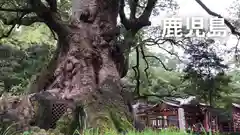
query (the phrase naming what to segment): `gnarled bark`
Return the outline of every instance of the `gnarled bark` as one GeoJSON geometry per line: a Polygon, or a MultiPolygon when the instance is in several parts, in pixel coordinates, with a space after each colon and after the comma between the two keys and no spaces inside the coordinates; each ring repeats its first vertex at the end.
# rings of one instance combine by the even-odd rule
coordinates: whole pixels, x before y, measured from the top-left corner
{"type": "Polygon", "coordinates": [[[73,6],[73,16],[69,34],[66,39],[64,46],[68,46],[65,55],[59,55],[59,62],[57,63],[57,67],[54,73],[54,80],[47,90],[57,97],[62,99],[71,100],[77,103],[79,102],[85,106],[86,120],[86,128],[98,128],[103,129],[105,126],[115,128],[118,130],[124,130],[131,127],[129,123],[130,113],[123,97],[120,84],[120,75],[113,57],[112,52],[115,48],[115,37],[118,33],[118,29],[116,26],[118,11],[118,0],[76,0],[72,3],[78,6],[73,6]]]}
{"type": "MultiPolygon", "coordinates": [[[[115,128],[119,131],[124,130],[132,126],[127,122],[132,120],[129,108],[120,84],[120,78],[126,75],[128,67],[124,65],[128,60],[128,53],[125,59],[122,53],[126,52],[129,53],[130,48],[134,46],[131,40],[134,37],[138,30],[145,26],[150,25],[149,18],[155,4],[156,4],[157,0],[148,0],[147,5],[142,15],[138,18],[135,17],[137,3],[131,5],[131,14],[130,19],[127,19],[124,12],[124,0],[73,0],[73,16],[71,20],[71,25],[65,24],[57,13],[57,0],[46,0],[47,4],[40,0],[29,0],[30,9],[32,9],[26,13],[32,12],[53,31],[58,35],[59,43],[57,52],[47,68],[47,70],[36,79],[36,83],[29,88],[33,90],[32,92],[47,91],[57,98],[66,100],[70,100],[78,104],[78,103],[84,106],[84,111],[86,115],[85,122],[86,120],[85,127],[90,128],[90,127],[103,129],[106,127],[115,128]],[[122,23],[129,32],[129,35],[125,35],[125,41],[123,45],[119,46],[115,44],[115,37],[119,34],[119,30],[116,26],[118,12],[119,12],[122,23]],[[120,53],[116,55],[114,51],[119,50],[120,46],[120,53]],[[119,2],[121,2],[121,6],[119,6],[119,2]]],[[[21,109],[21,106],[13,110],[21,109]]]]}
{"type": "MultiPolygon", "coordinates": [[[[31,93],[43,91],[47,91],[57,98],[60,99],[73,101],[74,103],[83,105],[86,116],[85,121],[85,128],[98,128],[102,129],[107,128],[113,128],[119,131],[126,130],[131,128],[131,122],[132,118],[120,84],[120,78],[123,77],[121,68],[124,62],[120,61],[124,58],[113,58],[116,57],[122,57],[124,54],[114,55],[117,48],[115,37],[119,34],[119,29],[117,26],[117,19],[119,3],[119,0],[73,0],[73,16],[71,20],[71,25],[63,26],[57,17],[55,13],[47,9],[41,1],[37,0],[30,4],[36,9],[36,14],[45,21],[48,26],[53,28],[53,29],[58,35],[59,41],[57,51],[50,62],[48,67],[41,74],[30,87],[31,93]],[[41,8],[46,10],[40,12],[41,8]]],[[[13,110],[17,110],[21,107],[18,107],[13,110]]],[[[33,106],[28,108],[33,109],[33,106]]],[[[18,114],[14,114],[16,117],[18,114]]]]}

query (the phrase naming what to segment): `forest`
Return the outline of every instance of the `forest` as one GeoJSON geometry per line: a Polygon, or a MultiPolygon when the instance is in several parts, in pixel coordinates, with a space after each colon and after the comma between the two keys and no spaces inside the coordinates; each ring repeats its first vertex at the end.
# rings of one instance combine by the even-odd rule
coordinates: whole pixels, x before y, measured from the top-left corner
{"type": "MultiPolygon", "coordinates": [[[[212,108],[218,108],[225,111],[220,112],[232,119],[232,109],[233,103],[240,104],[240,49],[239,45],[240,37],[240,0],[234,0],[226,11],[229,16],[223,16],[219,13],[215,12],[205,4],[206,0],[187,0],[196,3],[209,18],[215,17],[222,20],[227,32],[225,37],[191,36],[177,36],[176,33],[168,38],[164,34],[165,26],[161,22],[168,17],[179,17],[178,12],[181,7],[178,0],[42,0],[0,0],[0,135],[82,135],[115,135],[119,134],[134,135],[158,135],[175,135],[196,134],[183,132],[171,127],[165,130],[156,131],[147,127],[143,130],[139,129],[133,113],[133,105],[142,101],[152,104],[160,104],[164,99],[173,98],[187,98],[193,96],[200,102],[205,104],[212,108]],[[167,13],[167,17],[161,15],[167,13]]],[[[192,30],[184,24],[180,27],[183,34],[188,34],[192,30]]],[[[197,28],[195,32],[203,33],[210,30],[204,26],[201,28],[197,28]]],[[[179,27],[168,28],[167,35],[170,30],[174,33],[179,27]]],[[[201,134],[222,134],[210,131],[201,134]]]]}

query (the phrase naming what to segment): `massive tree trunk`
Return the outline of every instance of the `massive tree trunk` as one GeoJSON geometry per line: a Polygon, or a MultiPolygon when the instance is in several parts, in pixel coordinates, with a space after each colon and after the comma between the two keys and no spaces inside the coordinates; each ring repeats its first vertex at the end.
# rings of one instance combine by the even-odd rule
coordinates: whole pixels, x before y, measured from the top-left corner
{"type": "MultiPolygon", "coordinates": [[[[58,44],[56,53],[47,67],[36,79],[30,87],[30,92],[32,93],[44,91],[47,91],[59,99],[67,100],[84,106],[84,110],[86,117],[85,127],[90,128],[98,128],[103,129],[104,127],[111,128],[115,128],[119,130],[124,130],[132,127],[129,123],[132,119],[129,107],[125,98],[126,94],[122,89],[120,83],[120,78],[126,74],[127,69],[125,64],[128,60],[124,60],[123,51],[130,53],[130,48],[134,45],[131,40],[142,27],[150,25],[149,18],[157,0],[148,0],[141,16],[136,18],[137,1],[129,1],[131,13],[129,20],[126,17],[124,11],[124,0],[72,0],[73,5],[72,10],[73,12],[70,25],[63,21],[57,10],[57,0],[47,0],[43,2],[42,0],[28,0],[29,10],[22,10],[23,14],[34,13],[37,19],[33,20],[29,19],[30,23],[37,21],[43,22],[53,31],[58,35],[58,44]],[[124,42],[121,48],[116,44],[116,37],[119,33],[119,29],[117,26],[117,18],[119,12],[121,20],[127,31],[127,33],[124,37],[124,42]]],[[[13,109],[9,109],[9,113],[19,109],[24,110],[24,103],[31,104],[29,98],[25,98],[25,102],[13,109]]],[[[23,115],[29,116],[33,114],[25,113],[25,111],[18,111],[24,113],[23,115]]],[[[18,112],[14,113],[14,115],[19,117],[18,112]]],[[[34,111],[32,105],[31,108],[29,112],[34,111]]],[[[18,22],[21,24],[24,22],[20,21],[18,22]]],[[[2,110],[6,110],[4,106],[2,110]]],[[[35,96],[29,95],[31,97],[35,96]]]]}
{"type": "MultiPolygon", "coordinates": [[[[63,22],[56,9],[57,9],[56,0],[46,0],[48,6],[40,0],[28,0],[32,10],[42,22],[43,22],[53,31],[58,35],[58,44],[56,53],[47,67],[36,80],[34,84],[30,88],[30,92],[48,91],[55,97],[76,103],[84,107],[85,119],[85,127],[90,128],[115,128],[118,130],[125,130],[131,127],[131,123],[132,117],[126,97],[126,92],[122,90],[120,83],[120,78],[126,74],[127,69],[125,64],[128,60],[124,60],[123,51],[130,53],[130,48],[135,45],[133,44],[132,39],[141,27],[150,25],[149,18],[157,0],[148,0],[147,4],[142,14],[138,19],[133,14],[136,14],[136,4],[130,8],[132,14],[129,19],[126,18],[124,11],[124,0],[73,0],[73,5],[72,10],[73,12],[70,25],[63,22]],[[117,18],[119,12],[122,24],[125,26],[128,34],[125,35],[123,44],[120,48],[116,43],[116,37],[119,33],[119,29],[117,26],[117,18]]],[[[15,110],[21,107],[17,107],[15,110]]]]}
{"type": "Polygon", "coordinates": [[[71,100],[76,103],[83,104],[85,108],[86,118],[86,127],[90,128],[101,128],[105,127],[112,128],[117,128],[119,131],[130,127],[129,123],[130,113],[122,94],[120,83],[120,75],[116,66],[116,59],[113,54],[115,49],[115,38],[119,31],[117,27],[118,4],[118,0],[73,0],[73,16],[71,22],[70,30],[64,41],[64,49],[61,49],[57,60],[57,67],[54,73],[54,78],[51,84],[45,89],[59,98],[67,100],[71,100]]]}

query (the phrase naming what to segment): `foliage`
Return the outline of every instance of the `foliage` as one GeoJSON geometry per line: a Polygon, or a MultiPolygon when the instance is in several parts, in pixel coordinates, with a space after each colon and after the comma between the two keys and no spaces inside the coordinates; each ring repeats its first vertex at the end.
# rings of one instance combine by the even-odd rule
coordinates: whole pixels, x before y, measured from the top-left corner
{"type": "Polygon", "coordinates": [[[240,74],[239,70],[235,69],[233,70],[228,72],[227,75],[231,77],[231,83],[229,84],[232,89],[232,92],[228,95],[223,96],[222,102],[225,104],[226,108],[230,110],[231,106],[232,108],[232,103],[239,103],[240,101],[240,86],[239,88],[240,84],[239,85],[240,81],[240,74]]]}
{"type": "MultiPolygon", "coordinates": [[[[194,135],[194,133],[187,133],[181,132],[173,128],[170,128],[159,131],[158,130],[146,129],[144,131],[140,132],[132,130],[133,131],[128,131],[123,133],[119,133],[114,130],[110,129],[111,128],[106,128],[104,131],[104,133],[100,133],[98,129],[87,129],[83,131],[83,133],[77,130],[72,134],[75,135],[103,135],[101,134],[108,135],[123,135],[121,134],[128,135],[163,135],[161,134],[168,135],[194,135]]],[[[36,127],[32,127],[30,131],[26,131],[23,133],[18,135],[40,135],[38,134],[45,135],[63,135],[63,134],[56,130],[51,130],[45,131],[47,130],[40,129],[36,127]]],[[[216,133],[212,135],[222,135],[224,134],[216,133]]],[[[203,133],[203,135],[207,135],[207,133],[203,133]]],[[[10,135],[8,134],[7,134],[5,135],[10,135]]]]}
{"type": "Polygon", "coordinates": [[[56,44],[56,42],[53,37],[51,32],[47,26],[40,23],[36,23],[32,25],[27,27],[26,26],[22,26],[18,28],[15,28],[10,37],[8,38],[4,38],[0,40],[0,43],[4,45],[10,45],[22,48],[27,48],[31,46],[33,44],[43,44],[52,45],[52,46],[56,44]]]}
{"type": "Polygon", "coordinates": [[[189,85],[190,86],[186,87],[186,91],[188,94],[195,95],[204,101],[210,103],[208,104],[212,105],[213,101],[217,101],[221,98],[223,94],[228,94],[231,92],[231,88],[229,85],[231,81],[230,77],[226,75],[225,70],[228,68],[227,65],[223,64],[223,59],[220,58],[216,53],[212,47],[213,41],[208,39],[204,41],[192,41],[188,47],[185,51],[188,60],[188,64],[184,70],[185,74],[183,78],[184,81],[188,81],[189,85]]]}
{"type": "MultiPolygon", "coordinates": [[[[70,135],[107,135],[163,135],[161,134],[168,135],[195,135],[196,133],[191,132],[193,131],[187,132],[189,133],[178,131],[180,130],[174,127],[168,127],[170,128],[160,130],[147,128],[143,131],[140,132],[135,130],[129,130],[120,132],[120,133],[116,131],[117,130],[105,126],[104,130],[99,130],[98,128],[94,129],[92,128],[83,130],[83,132],[76,130],[70,135]]],[[[4,131],[2,132],[0,132],[0,135],[13,135],[11,134],[20,135],[61,135],[68,135],[70,134],[63,133],[59,128],[55,129],[51,129],[47,130],[41,129],[38,127],[31,127],[28,129],[24,131],[17,131],[17,133],[15,128],[11,128],[15,125],[13,125],[1,130],[0,131],[4,131]]],[[[220,133],[216,132],[218,133],[214,133],[213,135],[225,135],[220,133]]],[[[203,132],[202,135],[206,135],[209,133],[203,132]]]]}
{"type": "MultiPolygon", "coordinates": [[[[158,57],[163,61],[165,62],[166,66],[170,68],[175,70],[172,70],[168,71],[162,67],[161,63],[156,59],[152,58],[147,58],[147,61],[148,66],[147,68],[146,61],[142,58],[142,54],[139,59],[140,86],[140,94],[143,95],[160,95],[165,96],[163,95],[173,96],[177,94],[179,94],[181,85],[181,73],[176,70],[177,68],[178,62],[173,57],[172,59],[168,57],[164,54],[159,53],[155,53],[151,51],[147,48],[144,48],[145,55],[157,56],[158,57]]],[[[136,86],[136,73],[133,69],[128,72],[127,78],[128,77],[131,83],[132,81],[136,86]]],[[[136,56],[136,52],[132,52],[130,55],[130,67],[132,67],[136,66],[136,60],[137,62],[136,56]]],[[[152,97],[148,99],[150,99],[153,101],[158,102],[160,98],[154,97],[152,97]]]]}
{"type": "MultiPolygon", "coordinates": [[[[133,131],[129,131],[122,133],[118,133],[114,130],[108,129],[105,130],[104,135],[123,135],[121,134],[128,135],[163,135],[161,134],[168,135],[194,135],[194,133],[189,133],[181,132],[173,128],[167,128],[169,129],[165,129],[160,131],[158,130],[146,129],[144,131],[140,132],[132,130],[133,131]]],[[[82,134],[82,135],[101,135],[103,134],[98,132],[100,131],[96,129],[87,129],[89,130],[85,130],[82,134]]],[[[81,133],[78,131],[77,131],[73,134],[76,135],[81,135],[81,133]]],[[[222,135],[219,133],[214,133],[216,134],[212,134],[215,135],[222,135]]],[[[203,135],[207,135],[207,133],[203,133],[203,135]]]]}
{"type": "Polygon", "coordinates": [[[1,45],[0,48],[0,65],[1,63],[0,70],[0,82],[2,85],[0,88],[0,93],[6,92],[10,92],[13,94],[19,94],[23,93],[26,89],[30,81],[31,77],[41,70],[41,68],[45,65],[46,65],[50,58],[54,48],[48,45],[34,45],[30,46],[27,48],[19,48],[12,47],[8,45],[1,45]]]}
{"type": "MultiPolygon", "coordinates": [[[[0,96],[4,92],[10,92],[14,94],[21,94],[25,92],[30,82],[32,77],[40,71],[42,67],[44,67],[48,62],[55,48],[54,45],[56,42],[53,38],[52,34],[48,27],[40,23],[36,23],[29,26],[20,26],[14,28],[11,34],[8,38],[0,38],[0,96]]],[[[11,8],[16,7],[15,3],[20,5],[17,6],[21,7],[21,6],[25,7],[24,1],[20,1],[16,3],[12,1],[13,3],[6,4],[5,1],[0,1],[3,3],[2,7],[11,8]]],[[[8,20],[14,19],[17,15],[15,13],[1,12],[0,18],[2,19],[4,18],[8,20]]],[[[1,35],[10,29],[4,24],[4,20],[0,21],[0,31],[1,35]]],[[[68,5],[67,3],[64,4],[68,5]]]]}
{"type": "Polygon", "coordinates": [[[1,127],[0,131],[0,135],[8,135],[16,133],[17,132],[13,129],[16,127],[13,127],[17,124],[14,124],[7,126],[1,124],[1,126],[0,127],[1,127]]]}

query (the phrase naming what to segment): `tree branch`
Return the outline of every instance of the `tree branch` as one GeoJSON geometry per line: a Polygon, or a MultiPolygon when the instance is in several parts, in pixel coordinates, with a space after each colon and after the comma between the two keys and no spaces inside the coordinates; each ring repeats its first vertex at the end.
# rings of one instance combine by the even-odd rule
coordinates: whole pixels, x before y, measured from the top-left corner
{"type": "Polygon", "coordinates": [[[146,64],[146,69],[145,67],[144,71],[148,80],[149,83],[149,76],[147,71],[149,68],[149,64],[145,56],[145,52],[144,51],[143,46],[140,46],[142,57],[144,60],[146,64]]]}
{"type": "Polygon", "coordinates": [[[230,24],[232,23],[226,19],[219,14],[216,13],[212,11],[200,0],[195,0],[208,14],[219,18],[224,18],[224,22],[228,27],[231,31],[231,33],[235,35],[240,36],[240,32],[236,31],[238,30],[232,25],[234,24],[230,24]]]}
{"type": "Polygon", "coordinates": [[[136,18],[136,13],[137,7],[139,0],[128,0],[130,7],[130,20],[135,20],[136,18]]]}
{"type": "Polygon", "coordinates": [[[2,38],[5,38],[9,36],[12,32],[16,25],[15,23],[14,26],[13,24],[9,31],[5,34],[4,34],[0,37],[0,41],[2,38]]]}
{"type": "Polygon", "coordinates": [[[54,31],[50,28],[49,28],[52,34],[54,39],[57,40],[58,40],[57,36],[54,31]]]}
{"type": "Polygon", "coordinates": [[[140,74],[139,65],[140,67],[139,60],[139,49],[137,46],[136,51],[136,59],[137,63],[136,61],[136,66],[133,67],[133,69],[135,72],[135,76],[137,83],[135,92],[138,97],[140,94],[140,74]]]}
{"type": "Polygon", "coordinates": [[[128,3],[130,4],[130,11],[131,9],[130,16],[130,20],[126,18],[126,16],[124,12],[125,2],[124,0],[120,0],[120,9],[119,11],[121,22],[125,27],[128,30],[132,29],[131,30],[136,32],[138,31],[142,28],[146,26],[152,25],[151,24],[151,22],[149,20],[150,17],[153,9],[155,7],[157,0],[148,0],[148,1],[147,5],[142,14],[139,18],[135,19],[136,9],[138,4],[138,0],[131,0],[135,2],[128,3]]]}
{"type": "Polygon", "coordinates": [[[238,37],[237,44],[235,46],[235,50],[234,48],[235,52],[235,57],[236,61],[239,61],[239,49],[238,48],[240,40],[240,37],[238,37]]]}
{"type": "Polygon", "coordinates": [[[0,7],[0,11],[13,12],[20,12],[29,13],[33,11],[32,9],[17,9],[19,8],[15,9],[11,9],[5,8],[0,7]]]}
{"type": "Polygon", "coordinates": [[[144,95],[136,97],[135,99],[134,97],[134,100],[143,99],[145,99],[149,97],[156,97],[161,99],[165,97],[180,97],[180,96],[169,94],[163,95],[149,94],[144,94],[144,95]]]}
{"type": "Polygon", "coordinates": [[[25,16],[25,14],[21,14],[23,15],[19,17],[18,20],[15,21],[15,22],[7,33],[8,34],[3,34],[0,38],[1,39],[9,36],[10,35],[17,24],[18,21],[19,23],[24,16],[25,16]]]}
{"type": "MultiPolygon", "coordinates": [[[[40,19],[36,16],[28,17],[22,17],[20,21],[19,18],[15,18],[10,20],[10,21],[2,16],[0,16],[0,18],[5,25],[13,25],[15,24],[28,26],[36,22],[40,22],[44,21],[40,19]]],[[[0,11],[5,12],[16,12],[17,14],[20,13],[24,15],[22,16],[25,16],[30,13],[34,11],[33,9],[29,8],[13,8],[15,9],[9,8],[4,8],[0,7],[0,11]]]]}
{"type": "Polygon", "coordinates": [[[25,17],[23,18],[19,21],[17,18],[13,19],[10,21],[3,20],[3,23],[6,25],[11,25],[16,24],[20,25],[29,26],[36,22],[43,22],[43,20],[42,20],[38,17],[36,16],[32,16],[34,17],[25,17]]]}
{"type": "Polygon", "coordinates": [[[157,2],[157,0],[148,0],[148,1],[147,5],[142,14],[139,18],[139,20],[138,18],[140,25],[141,23],[142,27],[146,26],[151,25],[151,21],[150,23],[149,19],[152,13],[152,11],[155,6],[157,2]]]}
{"type": "Polygon", "coordinates": [[[167,67],[161,59],[156,56],[150,56],[148,55],[144,57],[149,58],[154,58],[158,60],[161,64],[165,70],[170,71],[174,70],[172,69],[167,68],[167,67]]]}
{"type": "Polygon", "coordinates": [[[48,3],[50,7],[50,10],[54,12],[57,12],[57,1],[55,0],[46,0],[48,3]]]}
{"type": "Polygon", "coordinates": [[[125,4],[125,0],[120,0],[120,4],[119,13],[121,22],[127,30],[131,29],[130,24],[130,22],[127,18],[124,11],[125,4]]]}
{"type": "Polygon", "coordinates": [[[59,16],[58,16],[56,12],[50,11],[52,10],[48,8],[40,1],[42,0],[30,0],[30,5],[31,3],[33,10],[34,8],[34,12],[38,15],[37,16],[43,20],[44,20],[45,24],[49,26],[48,27],[54,31],[59,35],[57,36],[61,36],[62,38],[66,38],[66,34],[69,33],[70,30],[69,29],[63,22],[59,16]]]}
{"type": "MultiPolygon", "coordinates": [[[[147,6],[146,7],[143,13],[139,18],[135,19],[136,10],[138,3],[139,0],[133,0],[129,3],[130,5],[131,14],[130,16],[130,20],[126,18],[126,16],[124,12],[125,2],[125,0],[120,0],[120,6],[119,13],[121,21],[121,22],[124,26],[128,32],[130,32],[133,38],[137,32],[142,28],[146,26],[152,25],[151,24],[151,22],[149,20],[150,16],[155,5],[157,1],[158,0],[148,0],[147,6]]],[[[129,46],[127,46],[123,47],[126,48],[128,54],[132,46],[130,46],[130,44],[126,44],[124,44],[129,46]]],[[[128,38],[127,40],[129,40],[128,38]]]]}
{"type": "Polygon", "coordinates": [[[182,61],[178,55],[176,53],[172,52],[161,46],[159,45],[166,43],[166,42],[170,42],[172,44],[179,44],[179,42],[172,39],[156,39],[150,38],[146,40],[143,41],[147,43],[145,44],[150,46],[155,45],[156,45],[161,49],[165,51],[169,54],[176,57],[181,63],[182,61]],[[162,40],[163,40],[162,42],[158,42],[162,40]],[[153,44],[148,44],[148,43],[152,43],[153,44]]]}

